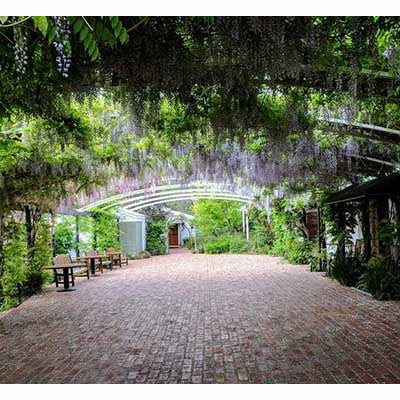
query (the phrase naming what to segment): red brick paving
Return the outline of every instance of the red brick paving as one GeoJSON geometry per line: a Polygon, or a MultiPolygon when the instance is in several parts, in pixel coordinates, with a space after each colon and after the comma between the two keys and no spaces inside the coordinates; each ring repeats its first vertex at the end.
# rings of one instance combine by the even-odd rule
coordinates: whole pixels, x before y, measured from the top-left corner
{"type": "Polygon", "coordinates": [[[219,255],[213,256],[176,253],[169,255],[131,262],[129,266],[89,280],[79,278],[76,292],[59,293],[52,287],[33,297],[16,309],[0,317],[0,383],[283,383],[400,383],[400,303],[379,302],[364,294],[331,281],[320,274],[309,272],[307,267],[288,265],[274,257],[245,255],[219,255]]]}

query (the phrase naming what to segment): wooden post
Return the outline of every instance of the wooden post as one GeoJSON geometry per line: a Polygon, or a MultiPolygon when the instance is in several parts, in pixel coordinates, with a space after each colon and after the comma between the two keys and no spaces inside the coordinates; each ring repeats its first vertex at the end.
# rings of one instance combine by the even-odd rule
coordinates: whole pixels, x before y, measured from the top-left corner
{"type": "Polygon", "coordinates": [[[28,260],[32,262],[33,254],[34,243],[33,224],[32,213],[31,209],[29,205],[25,205],[27,206],[24,206],[25,216],[26,238],[27,242],[28,254],[28,260]]]}
{"type": "Polygon", "coordinates": [[[94,214],[92,217],[93,218],[94,228],[93,243],[94,241],[94,250],[97,250],[97,234],[96,221],[97,223],[96,218],[94,214]]]}
{"type": "MultiPolygon", "coordinates": [[[[345,213],[344,206],[344,205],[339,203],[337,206],[338,224],[338,228],[344,233],[346,229],[345,213]]],[[[339,239],[337,246],[337,256],[339,263],[344,263],[345,261],[346,254],[345,243],[346,245],[345,241],[344,234],[343,237],[339,239]]]]}
{"type": "Polygon", "coordinates": [[[80,239],[79,222],[79,217],[80,216],[76,215],[75,220],[75,245],[76,257],[80,257],[80,247],[79,249],[80,239]]]}
{"type": "Polygon", "coordinates": [[[50,226],[51,236],[52,254],[54,258],[56,255],[56,229],[55,218],[53,212],[50,212],[50,226]]]}
{"type": "Polygon", "coordinates": [[[321,257],[322,252],[327,250],[326,249],[325,227],[325,225],[323,221],[323,215],[322,210],[318,205],[317,208],[317,221],[318,243],[319,265],[319,270],[321,271],[325,271],[326,269],[326,260],[321,257]]]}
{"type": "Polygon", "coordinates": [[[371,257],[371,241],[369,212],[369,201],[367,200],[363,200],[361,204],[362,221],[363,239],[364,248],[363,257],[365,262],[368,262],[371,257]]]}
{"type": "Polygon", "coordinates": [[[379,228],[378,211],[377,204],[376,200],[370,199],[369,202],[368,208],[369,216],[371,247],[371,255],[372,257],[380,254],[379,245],[378,232],[379,234],[379,228]]]}
{"type": "Polygon", "coordinates": [[[116,218],[117,224],[117,239],[120,244],[120,242],[120,218],[118,217],[116,218]]]}

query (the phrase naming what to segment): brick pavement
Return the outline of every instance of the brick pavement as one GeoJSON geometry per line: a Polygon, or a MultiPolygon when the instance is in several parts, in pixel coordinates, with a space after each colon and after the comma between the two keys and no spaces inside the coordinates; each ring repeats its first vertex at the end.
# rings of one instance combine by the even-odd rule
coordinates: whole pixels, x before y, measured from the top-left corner
{"type": "Polygon", "coordinates": [[[400,383],[400,303],[375,301],[369,296],[331,281],[320,274],[308,272],[308,267],[289,265],[274,257],[254,255],[196,255],[179,253],[130,262],[128,266],[89,280],[78,279],[76,292],[59,293],[52,287],[31,298],[16,309],[0,316],[0,383],[314,383],[400,383]]]}

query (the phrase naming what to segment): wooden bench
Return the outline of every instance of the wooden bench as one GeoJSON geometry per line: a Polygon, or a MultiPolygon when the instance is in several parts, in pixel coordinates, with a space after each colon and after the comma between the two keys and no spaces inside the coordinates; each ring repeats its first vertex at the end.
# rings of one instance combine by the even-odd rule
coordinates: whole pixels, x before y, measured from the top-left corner
{"type": "Polygon", "coordinates": [[[103,273],[103,268],[106,267],[110,267],[111,270],[112,268],[111,259],[110,261],[109,256],[100,254],[95,250],[90,250],[92,251],[88,251],[85,257],[82,257],[89,259],[92,264],[91,263],[92,269],[92,274],[93,272],[94,274],[93,267],[99,267],[101,273],[103,273]]]}
{"type": "Polygon", "coordinates": [[[113,248],[108,248],[106,251],[106,253],[109,257],[111,262],[111,266],[115,265],[119,265],[121,269],[122,267],[122,256],[120,252],[113,248]]]}
{"type": "Polygon", "coordinates": [[[53,261],[53,266],[44,267],[44,269],[49,269],[53,270],[57,289],[61,283],[64,288],[58,291],[62,291],[75,290],[70,288],[70,283],[73,288],[74,286],[74,268],[86,268],[87,277],[89,280],[89,270],[87,267],[86,263],[78,262],[72,262],[71,257],[66,254],[62,254],[56,256],[53,261]],[[62,270],[62,272],[59,271],[62,270]]]}

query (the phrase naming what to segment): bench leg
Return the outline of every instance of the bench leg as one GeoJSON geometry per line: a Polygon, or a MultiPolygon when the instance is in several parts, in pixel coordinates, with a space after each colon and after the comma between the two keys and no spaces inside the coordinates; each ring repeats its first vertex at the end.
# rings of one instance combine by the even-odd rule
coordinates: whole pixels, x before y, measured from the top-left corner
{"type": "Polygon", "coordinates": [[[59,285],[57,272],[55,269],[54,272],[54,277],[56,286],[58,289],[59,285]]]}

